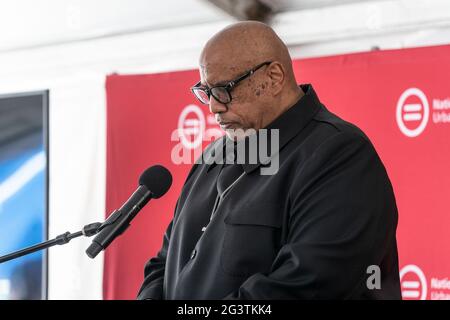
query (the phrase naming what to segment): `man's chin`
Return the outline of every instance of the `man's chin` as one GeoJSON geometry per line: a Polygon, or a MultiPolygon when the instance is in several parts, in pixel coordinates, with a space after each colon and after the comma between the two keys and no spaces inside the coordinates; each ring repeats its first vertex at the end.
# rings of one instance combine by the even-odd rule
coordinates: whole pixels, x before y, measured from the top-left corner
{"type": "Polygon", "coordinates": [[[225,132],[228,139],[235,141],[239,141],[245,138],[246,137],[256,133],[256,130],[252,128],[247,129],[241,128],[229,128],[231,129],[226,129],[225,132]]]}

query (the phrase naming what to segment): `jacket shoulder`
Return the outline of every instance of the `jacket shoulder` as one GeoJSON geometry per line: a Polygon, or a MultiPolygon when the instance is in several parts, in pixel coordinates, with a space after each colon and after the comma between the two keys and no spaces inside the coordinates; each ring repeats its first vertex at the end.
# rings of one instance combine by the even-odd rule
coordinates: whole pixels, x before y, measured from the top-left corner
{"type": "Polygon", "coordinates": [[[371,144],[370,140],[366,134],[356,125],[345,120],[333,113],[328,111],[325,107],[314,116],[313,120],[319,123],[319,127],[327,127],[328,130],[337,134],[342,134],[348,137],[352,137],[358,140],[362,139],[371,144]]]}

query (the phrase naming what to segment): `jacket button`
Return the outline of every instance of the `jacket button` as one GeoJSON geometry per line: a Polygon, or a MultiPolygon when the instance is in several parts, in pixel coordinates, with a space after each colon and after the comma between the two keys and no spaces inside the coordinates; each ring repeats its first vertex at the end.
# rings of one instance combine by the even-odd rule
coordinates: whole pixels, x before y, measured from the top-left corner
{"type": "Polygon", "coordinates": [[[195,248],[191,253],[190,260],[191,258],[191,260],[195,258],[197,252],[195,248]]]}

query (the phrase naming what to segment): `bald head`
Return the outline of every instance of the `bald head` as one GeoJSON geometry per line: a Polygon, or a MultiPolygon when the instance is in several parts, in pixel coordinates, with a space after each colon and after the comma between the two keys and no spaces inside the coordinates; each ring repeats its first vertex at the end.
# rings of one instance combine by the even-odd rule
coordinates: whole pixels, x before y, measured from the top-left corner
{"type": "MultiPolygon", "coordinates": [[[[264,128],[295,103],[303,94],[296,82],[292,67],[292,62],[287,47],[269,26],[259,22],[247,21],[233,24],[217,33],[207,42],[202,51],[200,59],[201,86],[207,88],[232,84],[234,85],[226,87],[232,99],[218,99],[211,96],[209,100],[210,111],[215,114],[216,120],[225,129],[259,129],[264,128]]],[[[226,96],[226,92],[221,94],[226,96]]]]}
{"type": "Polygon", "coordinates": [[[227,61],[231,70],[241,71],[257,63],[267,61],[278,61],[283,67],[287,78],[296,86],[295,80],[292,68],[292,61],[286,46],[271,27],[263,23],[254,21],[246,21],[233,24],[227,27],[216,34],[207,42],[200,56],[200,68],[206,68],[211,65],[222,64],[227,61]]]}

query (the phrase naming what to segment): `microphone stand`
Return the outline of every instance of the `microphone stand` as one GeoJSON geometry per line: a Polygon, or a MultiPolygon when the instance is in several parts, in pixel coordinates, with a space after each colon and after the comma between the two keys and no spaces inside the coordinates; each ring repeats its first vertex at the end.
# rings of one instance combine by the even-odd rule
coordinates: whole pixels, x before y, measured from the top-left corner
{"type": "Polygon", "coordinates": [[[73,239],[81,236],[90,237],[98,233],[102,227],[102,223],[92,223],[84,226],[82,230],[74,233],[67,232],[63,234],[59,235],[55,238],[32,246],[23,249],[0,257],[0,264],[7,261],[26,255],[30,254],[37,251],[48,248],[55,245],[63,245],[67,243],[73,239]]]}

